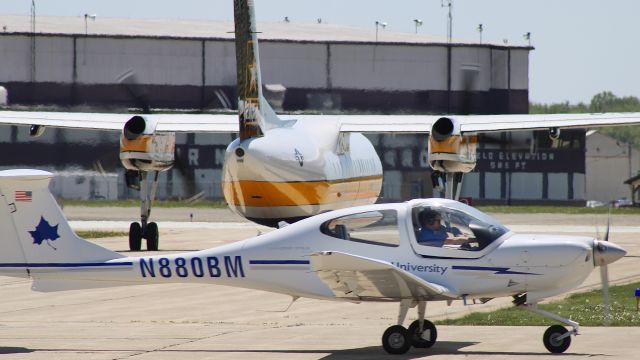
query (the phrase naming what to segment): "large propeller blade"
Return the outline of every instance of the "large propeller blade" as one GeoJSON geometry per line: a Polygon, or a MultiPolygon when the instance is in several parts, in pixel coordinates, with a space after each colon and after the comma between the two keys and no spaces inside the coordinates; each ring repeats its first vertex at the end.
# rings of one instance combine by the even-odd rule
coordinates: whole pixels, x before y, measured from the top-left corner
{"type": "Polygon", "coordinates": [[[610,310],[609,299],[608,268],[606,264],[600,267],[601,283],[602,283],[603,301],[603,315],[604,313],[603,321],[605,326],[610,326],[610,310]]]}
{"type": "Polygon", "coordinates": [[[610,323],[609,288],[608,270],[607,265],[616,261],[626,255],[626,251],[618,245],[609,242],[610,227],[611,221],[611,210],[609,207],[609,211],[606,231],[602,240],[596,240],[594,243],[594,265],[600,266],[603,297],[604,325],[609,325],[610,323]]]}
{"type": "MultiPolygon", "coordinates": [[[[606,326],[610,325],[610,312],[609,291],[609,287],[608,268],[607,264],[605,264],[600,266],[601,283],[603,295],[603,305],[604,319],[603,317],[604,325],[606,326]]],[[[609,206],[607,218],[607,224],[603,241],[608,242],[609,240],[610,229],[611,215],[611,206],[609,206]]]]}
{"type": "Polygon", "coordinates": [[[151,114],[149,103],[149,99],[148,92],[145,86],[141,84],[136,74],[133,69],[129,69],[120,75],[117,79],[118,83],[123,86],[123,87],[138,107],[142,109],[142,114],[151,114]]]}

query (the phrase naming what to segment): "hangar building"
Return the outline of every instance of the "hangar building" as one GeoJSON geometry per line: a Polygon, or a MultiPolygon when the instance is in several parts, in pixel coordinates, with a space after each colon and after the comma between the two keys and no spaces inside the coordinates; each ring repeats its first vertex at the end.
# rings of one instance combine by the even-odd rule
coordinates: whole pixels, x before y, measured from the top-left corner
{"type": "MultiPolygon", "coordinates": [[[[531,47],[457,42],[448,45],[446,39],[422,35],[379,31],[377,42],[374,29],[363,29],[325,24],[282,23],[259,23],[263,79],[265,84],[281,84],[284,88],[283,110],[318,109],[323,110],[394,111],[448,113],[522,113],[528,111],[528,54],[531,47]]],[[[225,106],[224,100],[235,101],[235,53],[232,22],[213,22],[107,19],[86,22],[82,17],[38,17],[35,33],[29,33],[30,18],[22,16],[0,16],[0,24],[6,30],[0,34],[0,81],[9,91],[10,103],[71,105],[84,104],[133,105],[118,84],[117,77],[129,68],[135,71],[141,83],[148,87],[152,107],[198,109],[225,106]],[[221,102],[221,91],[226,98],[221,102]]]]}

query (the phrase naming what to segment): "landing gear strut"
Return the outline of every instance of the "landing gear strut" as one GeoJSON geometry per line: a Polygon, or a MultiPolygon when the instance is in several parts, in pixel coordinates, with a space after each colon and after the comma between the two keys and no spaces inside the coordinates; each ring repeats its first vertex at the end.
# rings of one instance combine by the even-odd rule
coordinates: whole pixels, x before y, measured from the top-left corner
{"type": "Polygon", "coordinates": [[[398,324],[390,327],[385,331],[382,337],[382,343],[384,350],[391,354],[403,354],[407,352],[411,346],[418,348],[429,348],[435,344],[437,336],[437,331],[435,325],[430,321],[425,319],[426,301],[401,300],[398,318],[398,324]],[[419,319],[413,322],[407,329],[402,326],[409,308],[417,305],[418,309],[418,313],[419,319]]]}
{"type": "Polygon", "coordinates": [[[147,222],[149,218],[152,204],[157,190],[159,171],[145,172],[139,171],[140,189],[141,211],[141,223],[135,222],[131,223],[129,231],[129,247],[131,251],[141,251],[142,238],[146,239],[147,247],[147,251],[157,251],[159,247],[159,233],[157,224],[154,222],[147,222]],[[151,189],[148,188],[151,181],[151,189]]]}
{"type": "Polygon", "coordinates": [[[444,190],[444,194],[440,193],[442,195],[447,199],[457,200],[459,199],[462,187],[464,172],[449,172],[433,171],[431,177],[434,190],[439,189],[444,190]]]}
{"type": "Polygon", "coordinates": [[[552,353],[562,353],[568,349],[571,343],[571,335],[578,335],[579,328],[579,324],[573,321],[561,317],[555,314],[537,308],[537,304],[527,304],[523,305],[527,310],[540,315],[563,323],[572,327],[572,330],[568,330],[564,327],[559,325],[553,325],[546,330],[543,336],[543,342],[546,349],[552,353]]]}

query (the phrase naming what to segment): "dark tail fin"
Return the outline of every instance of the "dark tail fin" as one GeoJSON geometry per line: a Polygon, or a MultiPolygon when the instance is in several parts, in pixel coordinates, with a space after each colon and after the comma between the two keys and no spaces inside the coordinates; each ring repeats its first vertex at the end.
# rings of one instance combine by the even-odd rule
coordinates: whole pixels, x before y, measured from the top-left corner
{"type": "Polygon", "coordinates": [[[280,126],[284,123],[277,116],[262,95],[262,88],[257,35],[253,0],[234,0],[235,37],[236,49],[237,83],[239,122],[239,134],[241,140],[253,137],[263,136],[267,129],[280,126]]]}

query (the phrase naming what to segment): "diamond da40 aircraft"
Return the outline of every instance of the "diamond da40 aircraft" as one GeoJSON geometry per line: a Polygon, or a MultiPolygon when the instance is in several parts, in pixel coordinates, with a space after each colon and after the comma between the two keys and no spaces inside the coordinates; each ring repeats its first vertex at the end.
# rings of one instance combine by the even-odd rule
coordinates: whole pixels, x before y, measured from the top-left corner
{"type": "Polygon", "coordinates": [[[380,194],[383,172],[380,160],[371,143],[362,133],[428,133],[428,159],[431,167],[447,176],[447,198],[458,199],[463,174],[475,168],[477,135],[483,133],[522,130],[549,130],[550,136],[558,138],[561,128],[633,124],[640,122],[640,113],[522,115],[440,116],[408,115],[315,115],[277,116],[263,96],[256,25],[252,0],[234,0],[238,109],[238,116],[215,114],[138,114],[0,111],[0,124],[30,125],[30,135],[37,136],[47,127],[56,127],[93,130],[120,131],[120,159],[125,168],[135,173],[140,181],[141,221],[132,223],[129,232],[130,250],[140,250],[143,237],[149,250],[158,250],[158,225],[149,219],[160,172],[170,169],[174,163],[176,132],[238,133],[239,137],[228,145],[225,154],[222,184],[225,200],[233,211],[252,221],[273,227],[282,221],[290,223],[329,210],[374,203],[380,194]]]}
{"type": "Polygon", "coordinates": [[[437,330],[433,323],[424,318],[427,302],[479,299],[484,302],[496,297],[514,296],[516,305],[568,325],[571,329],[558,325],[551,326],[543,335],[544,346],[553,353],[564,352],[579,329],[577,323],[537,308],[536,304],[542,299],[568,291],[581,284],[596,266],[604,267],[625,255],[625,250],[612,243],[587,237],[516,234],[486,214],[454,200],[444,199],[426,199],[394,204],[366,205],[323,213],[256,237],[206,250],[154,256],[126,257],[80,238],[73,232],[48,189],[51,173],[34,170],[8,170],[0,172],[0,225],[1,229],[0,275],[32,278],[32,290],[44,292],[105,287],[186,282],[218,284],[274,292],[299,297],[353,302],[390,301],[399,303],[398,322],[383,333],[382,344],[386,351],[393,354],[405,353],[410,347],[429,348],[436,342],[437,330]],[[423,234],[428,227],[433,231],[433,223],[444,235],[439,242],[425,241],[423,234]],[[416,307],[420,318],[405,328],[403,324],[410,307],[416,307]]]}

